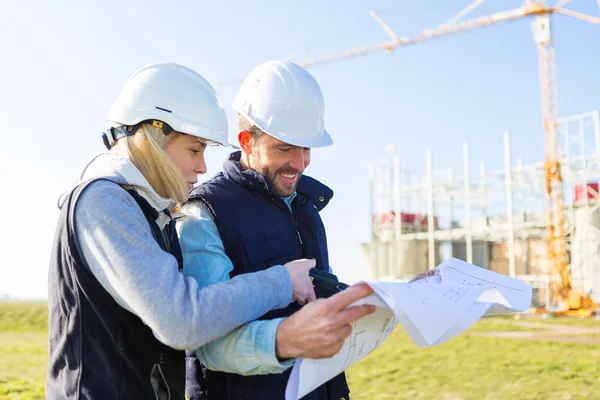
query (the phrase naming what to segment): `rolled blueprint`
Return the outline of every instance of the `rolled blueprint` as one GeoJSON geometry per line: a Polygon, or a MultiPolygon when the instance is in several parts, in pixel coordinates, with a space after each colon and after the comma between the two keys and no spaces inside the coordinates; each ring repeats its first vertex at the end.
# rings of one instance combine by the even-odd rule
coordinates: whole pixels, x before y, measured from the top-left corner
{"type": "Polygon", "coordinates": [[[516,279],[492,272],[457,259],[452,258],[444,262],[437,267],[434,275],[412,282],[367,282],[376,293],[353,304],[372,304],[377,306],[374,313],[360,319],[352,324],[352,333],[346,340],[340,352],[331,358],[318,360],[300,358],[296,360],[286,388],[286,400],[294,400],[299,399],[362,359],[381,345],[399,322],[417,346],[428,347],[440,344],[463,332],[485,315],[527,311],[531,304],[532,292],[531,285],[516,279]]]}

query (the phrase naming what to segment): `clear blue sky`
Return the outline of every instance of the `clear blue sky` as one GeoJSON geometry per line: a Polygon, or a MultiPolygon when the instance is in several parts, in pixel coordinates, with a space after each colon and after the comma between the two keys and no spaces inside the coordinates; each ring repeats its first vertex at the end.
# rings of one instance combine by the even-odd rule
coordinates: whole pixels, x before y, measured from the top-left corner
{"type": "MultiPolygon", "coordinates": [[[[217,83],[246,72],[265,60],[324,54],[388,39],[386,35],[367,13],[372,7],[402,36],[412,36],[423,29],[435,27],[469,4],[470,0],[305,1],[299,2],[247,1],[148,1],[44,2],[25,0],[0,2],[1,38],[0,108],[2,135],[0,150],[2,230],[0,244],[0,294],[26,298],[45,298],[47,268],[57,215],[56,198],[75,180],[87,159],[104,149],[99,135],[106,127],[104,116],[127,77],[142,65],[162,61],[178,62],[197,70],[216,86],[230,116],[230,138],[235,139],[235,120],[230,105],[238,85],[222,87],[217,83]]],[[[343,279],[352,283],[364,276],[364,263],[360,243],[370,237],[367,163],[387,155],[385,145],[394,144],[404,167],[423,172],[425,165],[425,149],[431,147],[434,153],[434,168],[454,168],[460,176],[462,140],[469,140],[473,169],[483,160],[492,168],[502,168],[502,131],[510,130],[513,140],[513,155],[521,155],[525,163],[541,160],[543,151],[536,47],[528,19],[465,33],[398,50],[314,67],[311,71],[323,88],[326,104],[326,125],[335,142],[332,147],[314,150],[308,173],[331,186],[336,196],[322,214],[328,230],[332,266],[343,279]]],[[[600,108],[600,27],[557,15],[553,27],[556,53],[560,116],[600,108]]],[[[473,16],[520,6],[520,0],[488,0],[473,16]]],[[[210,176],[219,171],[226,152],[210,148],[207,155],[210,176]]],[[[595,0],[574,0],[570,8],[596,16],[600,14],[595,0]]]]}

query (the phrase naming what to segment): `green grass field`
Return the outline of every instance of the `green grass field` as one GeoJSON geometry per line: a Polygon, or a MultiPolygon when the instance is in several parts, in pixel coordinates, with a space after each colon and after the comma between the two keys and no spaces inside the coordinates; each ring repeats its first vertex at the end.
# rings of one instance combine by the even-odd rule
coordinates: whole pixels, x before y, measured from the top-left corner
{"type": "MultiPolygon", "coordinates": [[[[471,328],[467,333],[437,347],[426,349],[417,348],[401,329],[397,329],[381,348],[347,371],[353,400],[396,399],[485,400],[507,399],[511,400],[528,399],[600,399],[600,343],[585,343],[475,336],[492,332],[532,332],[542,335],[550,333],[564,337],[552,329],[556,326],[566,325],[571,327],[600,329],[600,321],[568,319],[525,320],[540,326],[525,326],[524,321],[505,317],[484,319],[471,328]]],[[[35,303],[0,303],[0,399],[43,399],[47,354],[46,305],[35,303]]],[[[587,333],[568,337],[599,339],[600,333],[587,333]]]]}
{"type": "Polygon", "coordinates": [[[43,303],[22,303],[0,302],[0,399],[44,399],[44,386],[47,358],[47,305],[43,303]]]}

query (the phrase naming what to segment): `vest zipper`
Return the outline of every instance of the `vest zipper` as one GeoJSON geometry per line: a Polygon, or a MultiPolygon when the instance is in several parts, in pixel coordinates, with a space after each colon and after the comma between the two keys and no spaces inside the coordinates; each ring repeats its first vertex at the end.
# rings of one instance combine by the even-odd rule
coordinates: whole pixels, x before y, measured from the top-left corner
{"type": "Polygon", "coordinates": [[[298,235],[299,242],[302,246],[303,244],[303,243],[300,233],[296,227],[297,236],[298,235]]]}
{"type": "MultiPolygon", "coordinates": [[[[299,203],[295,213],[293,213],[293,209],[289,214],[292,219],[293,224],[297,234],[298,239],[300,244],[303,245],[302,237],[298,228],[297,219],[301,210],[305,203],[307,199],[302,199],[300,205],[299,203]]],[[[270,195],[272,201],[277,203],[278,207],[286,212],[290,211],[287,205],[284,201],[272,195],[270,195]],[[283,208],[281,204],[281,203],[283,203],[283,208]]]]}
{"type": "Polygon", "coordinates": [[[306,199],[299,199],[300,201],[295,211],[295,215],[291,214],[296,232],[297,232],[298,239],[300,244],[303,245],[303,243],[300,232],[298,228],[298,225],[297,220],[301,210],[304,205],[306,201],[306,199]]]}

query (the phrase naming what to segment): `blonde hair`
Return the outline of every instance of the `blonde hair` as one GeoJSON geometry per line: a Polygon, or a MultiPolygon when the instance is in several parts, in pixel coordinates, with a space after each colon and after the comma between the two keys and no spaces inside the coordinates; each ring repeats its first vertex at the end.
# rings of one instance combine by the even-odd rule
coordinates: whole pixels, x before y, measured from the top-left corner
{"type": "Polygon", "coordinates": [[[138,169],[142,173],[156,193],[164,198],[168,198],[179,203],[185,202],[188,198],[188,187],[185,177],[164,150],[180,133],[174,131],[166,136],[161,128],[155,127],[148,123],[143,123],[133,135],[121,139],[116,142],[112,150],[115,154],[127,157],[138,169]]]}

